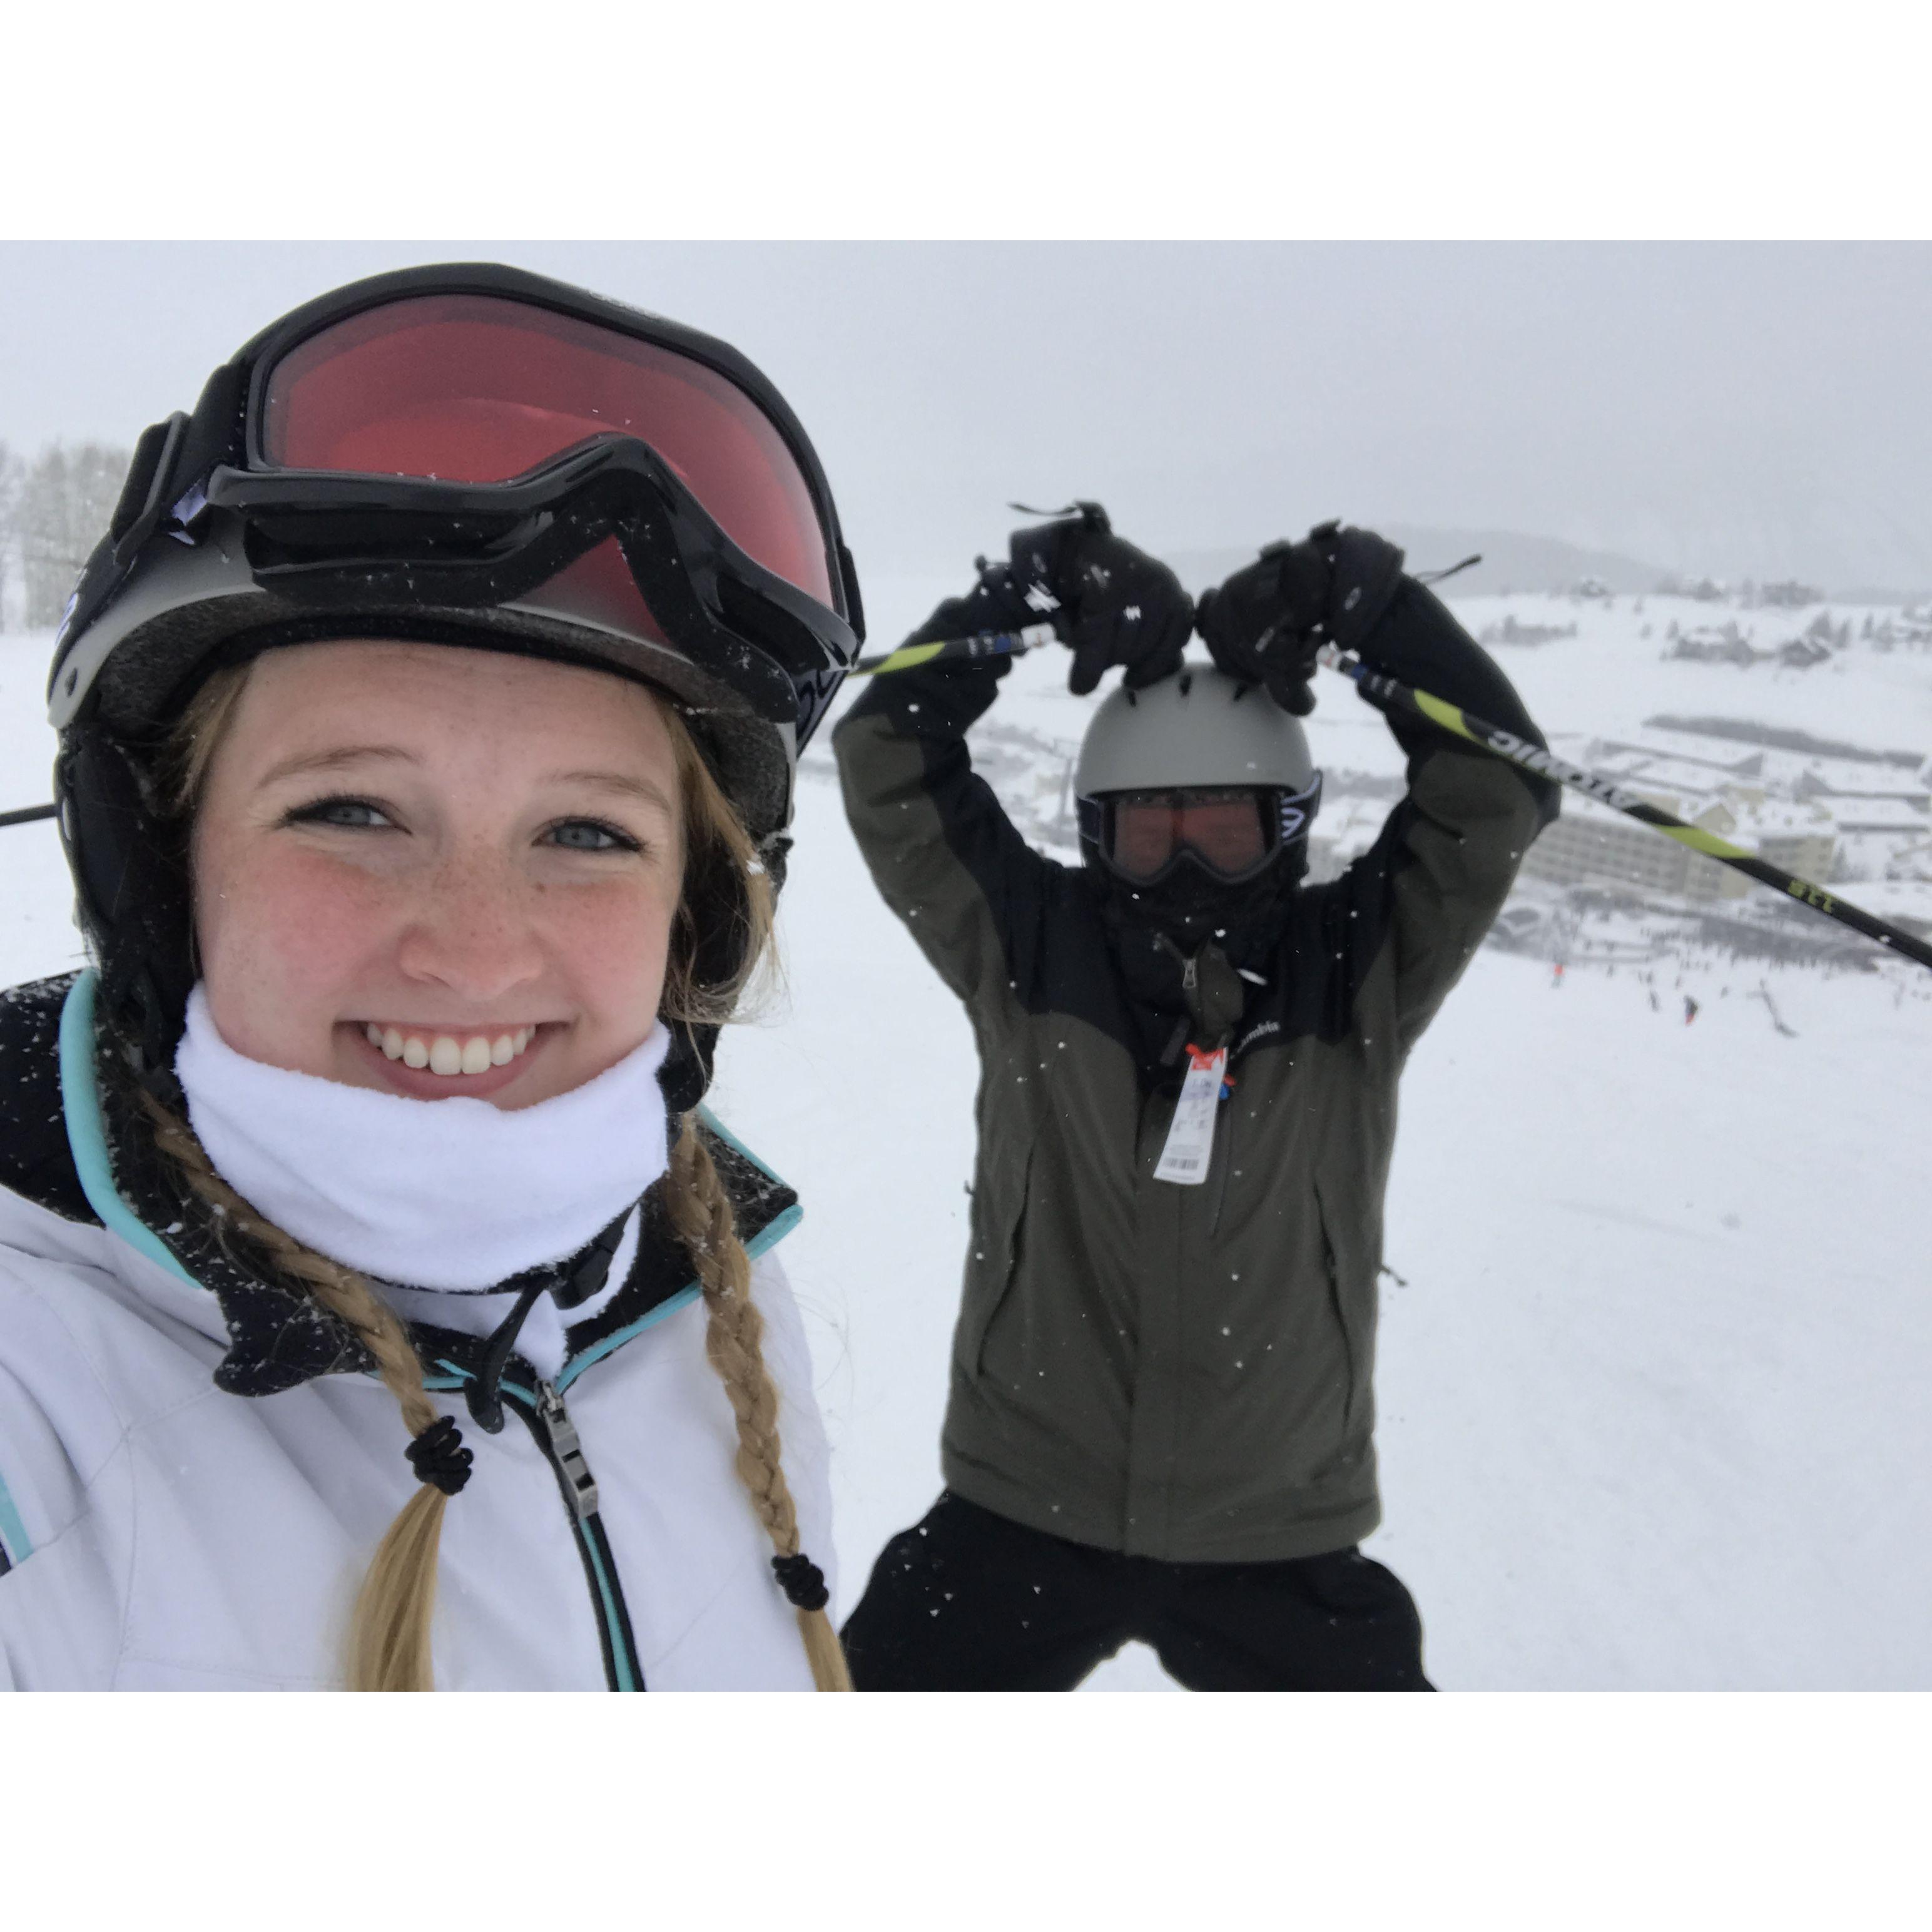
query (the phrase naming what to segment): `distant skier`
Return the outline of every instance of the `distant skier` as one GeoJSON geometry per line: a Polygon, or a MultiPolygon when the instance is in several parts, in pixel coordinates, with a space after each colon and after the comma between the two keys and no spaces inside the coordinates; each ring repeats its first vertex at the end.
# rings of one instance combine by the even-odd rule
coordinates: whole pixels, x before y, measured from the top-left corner
{"type": "Polygon", "coordinates": [[[1700,1010],[1699,1004],[1694,998],[1687,993],[1684,998],[1684,1024],[1687,1027],[1693,1023],[1700,1010]]]}
{"type": "Polygon", "coordinates": [[[1563,962],[1555,962],[1553,968],[1552,984],[1552,989],[1561,990],[1564,984],[1565,968],[1563,962]]]}
{"type": "Polygon", "coordinates": [[[1383,1195],[1402,1062],[1502,905],[1524,849],[1556,811],[1554,789],[1398,712],[1388,722],[1408,756],[1408,790],[1372,848],[1332,884],[1302,884],[1321,785],[1302,728],[1319,646],[1332,640],[1384,670],[1528,736],[1535,730],[1508,682],[1379,536],[1332,526],[1269,550],[1204,599],[1198,620],[1216,668],[1182,662],[1194,608],[1172,572],[1123,541],[1092,511],[1014,536],[1010,556],[913,634],[916,642],[1052,620],[1074,652],[1069,687],[1084,695],[1115,664],[1126,675],[1092,717],[1075,776],[1083,867],[1066,868],[1034,852],[972,768],[964,734],[993,703],[1009,660],[938,660],[876,681],[834,735],[850,818],[880,891],[973,1018],[982,1064],[971,1231],[942,1451],[946,1487],[923,1521],[888,1543],[844,1634],[859,1688],[1070,1688],[1130,1639],[1151,1643],[1172,1675],[1194,1688],[1426,1689],[1418,1612],[1402,1582],[1356,1546],[1378,1522],[1371,1380],[1383,1195]]]}

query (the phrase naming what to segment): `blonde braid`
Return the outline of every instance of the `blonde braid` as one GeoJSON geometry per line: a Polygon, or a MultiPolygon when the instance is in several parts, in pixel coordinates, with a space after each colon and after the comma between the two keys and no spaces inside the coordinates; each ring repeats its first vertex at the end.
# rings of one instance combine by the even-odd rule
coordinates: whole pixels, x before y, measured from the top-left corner
{"type": "MultiPolygon", "coordinates": [[[[777,1418],[779,1398],[760,1350],[764,1319],[751,1296],[751,1262],[736,1230],[733,1208],[710,1155],[697,1133],[694,1114],[686,1114],[671,1159],[664,1199],[672,1226],[697,1268],[707,1314],[706,1356],[723,1383],[738,1426],[737,1472],[778,1558],[797,1557],[800,1544],[795,1506],[784,1473],[777,1418]]],[[[849,1690],[853,1688],[841,1646],[824,1607],[796,1611],[815,1686],[819,1690],[849,1690]]]]}
{"type": "MultiPolygon", "coordinates": [[[[380,1378],[398,1401],[411,1438],[418,1438],[440,1420],[424,1387],[422,1366],[403,1324],[362,1275],[309,1249],[262,1216],[220,1176],[191,1126],[144,1090],[137,1096],[149,1119],[157,1150],[193,1192],[215,1210],[221,1227],[260,1247],[278,1272],[302,1283],[316,1300],[349,1328],[374,1359],[380,1378]]],[[[347,1678],[352,1690],[433,1690],[430,1640],[440,1533],[447,1496],[425,1480],[419,1484],[378,1546],[358,1594],[352,1619],[347,1678]]]]}

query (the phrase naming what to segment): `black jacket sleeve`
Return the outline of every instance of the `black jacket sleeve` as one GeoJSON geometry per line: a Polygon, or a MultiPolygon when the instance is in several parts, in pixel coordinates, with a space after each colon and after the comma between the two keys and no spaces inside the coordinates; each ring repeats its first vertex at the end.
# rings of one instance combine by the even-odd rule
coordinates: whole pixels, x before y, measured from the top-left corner
{"type": "MultiPolygon", "coordinates": [[[[1390,814],[1374,846],[1338,880],[1329,909],[1339,930],[1394,946],[1393,1008],[1386,1018],[1405,1057],[1459,977],[1509,894],[1527,847],[1557,813],[1558,788],[1403,712],[1384,712],[1408,757],[1408,793],[1390,814]]],[[[1507,677],[1430,591],[1408,578],[1359,653],[1374,668],[1540,745],[1544,742],[1507,677]]]]}
{"type": "Polygon", "coordinates": [[[832,734],[849,821],[879,890],[946,983],[975,1012],[988,1013],[1038,971],[1042,922],[1051,877],[1063,869],[1034,850],[1010,820],[986,781],[974,771],[964,735],[992,703],[1009,658],[933,664],[878,676],[832,734]]]}
{"type": "MultiPolygon", "coordinates": [[[[1412,578],[1405,578],[1387,614],[1363,643],[1359,655],[1374,669],[1546,748],[1546,742],[1504,674],[1429,589],[1412,578]]],[[[1406,712],[1384,710],[1391,731],[1408,755],[1412,785],[1420,761],[1442,752],[1496,763],[1492,756],[1406,712]]],[[[1507,766],[1537,801],[1540,824],[1547,824],[1558,816],[1560,788],[1552,782],[1507,766]]]]}

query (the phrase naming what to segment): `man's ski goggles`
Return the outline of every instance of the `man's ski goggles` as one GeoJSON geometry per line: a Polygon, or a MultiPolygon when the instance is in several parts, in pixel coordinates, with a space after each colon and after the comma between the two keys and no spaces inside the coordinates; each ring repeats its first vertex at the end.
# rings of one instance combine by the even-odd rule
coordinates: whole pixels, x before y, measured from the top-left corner
{"type": "MultiPolygon", "coordinates": [[[[157,534],[193,541],[211,511],[239,519],[246,564],[257,588],[316,612],[416,605],[440,612],[511,604],[670,648],[804,742],[856,654],[856,586],[817,460],[776,392],[734,350],[676,326],[514,270],[487,267],[403,272],[338,291],[278,323],[212,377],[193,418],[178,416],[144,436],[115,523],[113,560],[124,576],[157,534]]],[[[78,637],[92,612],[78,609],[68,628],[78,637]]],[[[94,586],[97,610],[119,586],[94,586]]]]}
{"type": "Polygon", "coordinates": [[[1144,886],[1158,884],[1189,858],[1215,879],[1231,885],[1249,882],[1264,872],[1286,844],[1305,835],[1318,803],[1322,779],[1318,772],[1308,789],[1298,794],[1250,787],[1174,789],[1110,794],[1080,802],[1084,826],[1109,869],[1131,884],[1144,886]]]}

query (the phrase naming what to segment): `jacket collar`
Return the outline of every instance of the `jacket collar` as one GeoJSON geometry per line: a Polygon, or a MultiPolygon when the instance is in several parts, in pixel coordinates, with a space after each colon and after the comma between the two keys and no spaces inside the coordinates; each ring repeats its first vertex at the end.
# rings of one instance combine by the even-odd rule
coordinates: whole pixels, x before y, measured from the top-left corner
{"type": "MultiPolygon", "coordinates": [[[[40,996],[0,1011],[0,1034],[14,1027],[16,1012],[44,1048],[53,1046],[46,1010],[58,1002],[58,1054],[44,1052],[41,1082],[53,1070],[68,1148],[44,1204],[84,1199],[94,1219],[186,1283],[214,1294],[227,1330],[229,1346],[213,1378],[226,1392],[252,1397],[280,1392],[326,1374],[374,1371],[372,1358],[351,1330],[300,1288],[280,1281],[220,1226],[205,1202],[182,1190],[158,1154],[122,1083],[104,1074],[93,1016],[94,976],[88,973],[17,992],[40,996]]],[[[697,1295],[694,1268],[669,1226],[660,1183],[645,1195],[638,1251],[622,1288],[590,1320],[568,1330],[571,1352],[559,1385],[697,1295]]],[[[732,1203],[740,1237],[754,1253],[762,1252],[795,1226],[802,1213],[794,1192],[708,1117],[701,1114],[699,1128],[732,1203]]],[[[463,1376],[479,1370],[486,1341],[422,1323],[410,1326],[424,1360],[463,1376]]],[[[534,1382],[536,1371],[513,1356],[520,1377],[534,1382]]],[[[580,1258],[556,1264],[562,1277],[580,1258]]]]}

